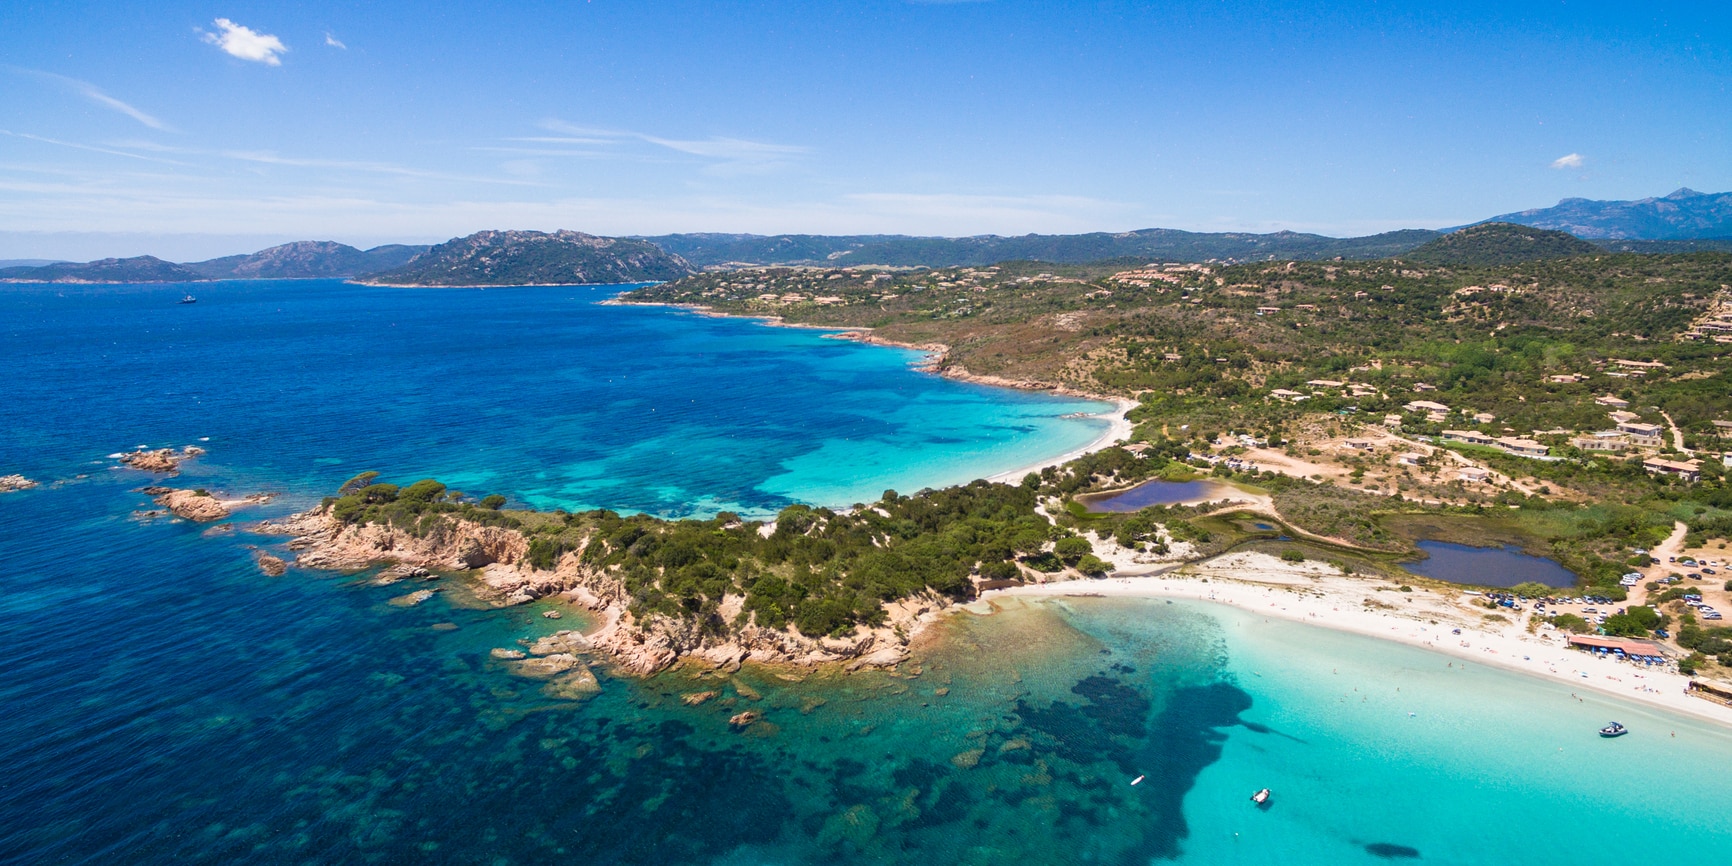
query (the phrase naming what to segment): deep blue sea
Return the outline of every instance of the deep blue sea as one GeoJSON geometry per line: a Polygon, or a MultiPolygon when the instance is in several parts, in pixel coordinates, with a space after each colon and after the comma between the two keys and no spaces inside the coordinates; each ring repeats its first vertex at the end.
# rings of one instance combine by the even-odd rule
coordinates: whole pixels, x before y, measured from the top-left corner
{"type": "Polygon", "coordinates": [[[407,480],[424,476],[541,507],[608,507],[665,514],[769,513],[794,500],[835,505],[1001,472],[1068,451],[1100,434],[1099,405],[953,383],[908,369],[913,354],[666,309],[596,305],[618,289],[390,290],[313,281],[134,287],[0,287],[0,475],[21,471],[44,485],[0,497],[0,851],[0,863],[430,863],[855,864],[1286,863],[1594,864],[1715,862],[1732,856],[1728,730],[1408,648],[1205,605],[1082,598],[985,604],[941,622],[901,671],[847,674],[750,669],[731,676],[602,677],[602,693],[579,703],[546,693],[489,656],[559,627],[535,606],[498,610],[470,604],[456,587],[415,608],[389,604],[403,588],[371,586],[367,573],[259,573],[249,521],[307,504],[363,468],[407,480]],[[214,527],[138,516],[150,476],[116,468],[109,454],[141,444],[208,447],[172,484],[283,497],[214,527]],[[1592,731],[1614,717],[1634,733],[1603,742],[1592,731]],[[726,719],[749,707],[765,720],[736,733],[726,719]],[[1277,793],[1268,811],[1246,798],[1265,785],[1277,793]],[[694,707],[681,697],[700,690],[719,695],[694,707]]]}

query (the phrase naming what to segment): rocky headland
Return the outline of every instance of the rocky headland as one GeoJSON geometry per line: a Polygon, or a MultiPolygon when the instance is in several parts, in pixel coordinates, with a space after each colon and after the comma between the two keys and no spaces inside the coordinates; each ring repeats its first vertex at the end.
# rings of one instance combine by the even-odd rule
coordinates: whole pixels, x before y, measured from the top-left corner
{"type": "MultiPolygon", "coordinates": [[[[430,579],[436,571],[471,571],[477,595],[489,603],[505,607],[553,597],[594,612],[601,626],[588,634],[569,630],[535,645],[523,662],[536,669],[572,658],[574,664],[546,674],[551,677],[577,667],[576,655],[589,653],[624,673],[647,676],[685,661],[732,671],[744,663],[812,665],[839,663],[852,669],[893,666],[906,658],[909,639],[950,601],[932,594],[887,605],[886,623],[840,638],[807,636],[791,625],[775,630],[747,622],[718,631],[695,619],[656,613],[640,615],[632,611],[633,597],[618,573],[585,561],[581,550],[565,551],[547,569],[530,562],[530,542],[520,530],[448,516],[420,532],[382,523],[345,523],[327,505],[256,526],[261,533],[289,536],[297,567],[343,571],[393,562],[379,580],[430,579]]],[[[721,602],[720,620],[736,623],[743,599],[730,596],[721,602]]],[[[583,682],[560,687],[584,691],[583,682]]]]}

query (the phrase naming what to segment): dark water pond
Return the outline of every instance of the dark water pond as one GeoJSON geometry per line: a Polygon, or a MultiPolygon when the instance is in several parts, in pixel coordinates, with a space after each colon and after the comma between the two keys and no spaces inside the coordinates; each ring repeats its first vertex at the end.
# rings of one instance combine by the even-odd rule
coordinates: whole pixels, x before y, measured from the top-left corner
{"type": "Polygon", "coordinates": [[[1402,565],[1409,573],[1453,583],[1507,588],[1523,582],[1536,582],[1554,588],[1572,587],[1578,582],[1575,575],[1551,559],[1529,555],[1514,546],[1492,547],[1477,547],[1438,541],[1419,541],[1417,547],[1428,555],[1426,559],[1402,565]]]}
{"type": "Polygon", "coordinates": [[[1223,499],[1231,496],[1234,489],[1218,482],[1208,481],[1177,482],[1152,479],[1123,492],[1092,497],[1077,497],[1089,510],[1097,512],[1128,513],[1147,507],[1223,499]]]}

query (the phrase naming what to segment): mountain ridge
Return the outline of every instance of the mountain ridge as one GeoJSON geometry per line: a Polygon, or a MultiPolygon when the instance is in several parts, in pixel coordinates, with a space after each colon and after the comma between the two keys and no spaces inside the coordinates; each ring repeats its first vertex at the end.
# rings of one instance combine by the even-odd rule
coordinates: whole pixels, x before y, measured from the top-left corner
{"type": "Polygon", "coordinates": [[[695,271],[683,258],[641,239],[603,237],[567,230],[552,232],[486,230],[438,244],[399,268],[358,276],[357,282],[372,285],[429,286],[477,286],[595,284],[663,281],[685,276],[695,271]]]}
{"type": "Polygon", "coordinates": [[[1640,240],[1663,241],[1710,239],[1732,237],[1732,192],[1703,193],[1684,187],[1667,195],[1636,200],[1597,200],[1582,198],[1564,198],[1553,207],[1527,210],[1494,216],[1475,225],[1494,222],[1512,223],[1543,229],[1565,231],[1585,240],[1640,240]]]}

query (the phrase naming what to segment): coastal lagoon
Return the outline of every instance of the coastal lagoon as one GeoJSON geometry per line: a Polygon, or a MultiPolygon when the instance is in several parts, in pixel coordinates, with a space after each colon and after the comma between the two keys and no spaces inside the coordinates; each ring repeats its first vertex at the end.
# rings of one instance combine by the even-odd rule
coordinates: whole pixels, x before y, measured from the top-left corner
{"type": "Polygon", "coordinates": [[[1231,486],[1217,481],[1197,481],[1177,482],[1157,479],[1143,482],[1134,487],[1119,492],[1078,497],[1089,510],[1098,512],[1129,513],[1151,506],[1185,504],[1229,498],[1235,491],[1231,486]]]}
{"type": "Polygon", "coordinates": [[[1577,576],[1553,560],[1524,553],[1513,545],[1478,547],[1448,542],[1421,540],[1415,544],[1427,558],[1403,564],[1403,568],[1416,575],[1458,584],[1508,588],[1524,582],[1534,582],[1555,588],[1575,587],[1577,576]]]}
{"type": "Polygon", "coordinates": [[[1732,781],[1712,772],[1688,780],[1681,796],[1631,796],[1654,788],[1657,768],[1732,763],[1732,731],[1403,646],[1199,603],[1076,598],[978,603],[934,627],[897,673],[747,669],[730,676],[671,673],[640,681],[602,677],[600,693],[581,703],[549,695],[489,656],[560,627],[535,605],[498,611],[468,605],[458,583],[416,608],[389,604],[404,591],[355,576],[298,570],[270,579],[255,569],[246,522],[308,503],[360,469],[451,479],[463,489],[570,507],[595,504],[673,514],[730,508],[766,514],[802,491],[941,483],[893,474],[913,450],[956,448],[945,472],[985,474],[1068,450],[1097,431],[1061,417],[1093,405],[962,385],[907,370],[910,354],[672,311],[593,306],[605,289],[383,291],[309,282],[193,286],[200,303],[250,305],[195,326],[160,313],[183,288],[7,289],[0,469],[36,476],[45,486],[0,497],[0,614],[11,656],[0,672],[0,863],[322,862],[751,864],[772,863],[1381,863],[1408,858],[1451,864],[1626,863],[1632,850],[1661,861],[1708,862],[1732,856],[1732,781]],[[215,527],[135,516],[148,476],[113,469],[103,454],[140,444],[185,444],[209,435],[210,455],[187,464],[176,486],[285,492],[278,502],[215,527]],[[878,474],[847,482],[848,466],[801,466],[818,433],[839,425],[878,474]],[[561,362],[588,351],[582,316],[623,337],[621,372],[561,362]],[[634,422],[608,401],[624,401],[679,423],[634,422]],[[663,447],[623,458],[608,449],[658,435],[663,447]],[[1593,730],[1614,718],[1634,732],[1605,742],[1593,730]],[[750,708],[763,720],[736,731],[727,719],[750,708]],[[1267,811],[1247,800],[1260,787],[1276,792],[1267,811]],[[740,370],[754,385],[700,378],[740,370]]]}

